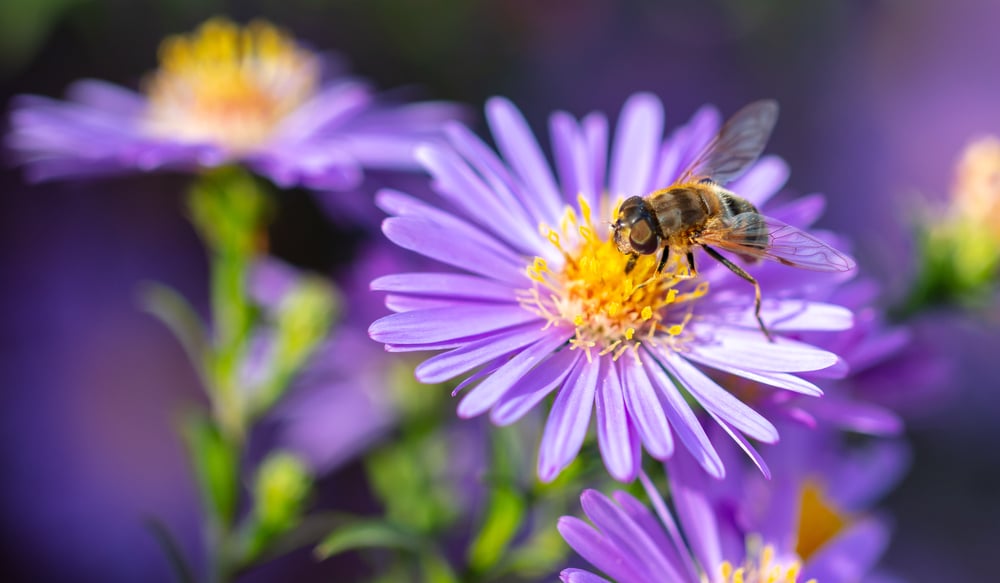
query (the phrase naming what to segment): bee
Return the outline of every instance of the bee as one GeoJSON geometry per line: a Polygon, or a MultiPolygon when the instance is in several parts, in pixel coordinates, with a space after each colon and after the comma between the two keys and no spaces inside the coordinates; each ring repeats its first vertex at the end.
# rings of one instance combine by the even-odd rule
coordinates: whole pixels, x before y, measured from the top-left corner
{"type": "Polygon", "coordinates": [[[761,155],[777,120],[778,106],[774,100],[761,100],[749,104],[732,116],[674,184],[641,197],[633,196],[622,202],[612,227],[614,240],[619,252],[630,255],[625,272],[631,271],[640,255],[652,255],[662,250],[656,273],[661,273],[671,253],[686,257],[689,277],[696,277],[693,248],[700,247],[711,257],[754,286],[755,290],[754,316],[768,340],[774,340],[760,316],[761,290],[756,278],[715,249],[730,251],[751,264],[765,258],[789,266],[818,271],[839,272],[852,270],[855,265],[853,260],[820,240],[796,228],[761,214],[753,204],[723,186],[738,177],[761,155]]]}

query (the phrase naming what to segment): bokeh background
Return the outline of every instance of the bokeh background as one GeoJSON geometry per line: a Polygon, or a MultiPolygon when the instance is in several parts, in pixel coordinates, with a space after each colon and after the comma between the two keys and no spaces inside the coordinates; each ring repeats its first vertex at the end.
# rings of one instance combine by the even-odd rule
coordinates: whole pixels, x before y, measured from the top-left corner
{"type": "MultiPolygon", "coordinates": [[[[827,193],[830,206],[821,224],[853,236],[862,267],[883,285],[883,306],[900,299],[913,272],[910,228],[923,205],[946,200],[960,148],[973,137],[1000,132],[1000,4],[993,0],[681,0],[356,0],[208,1],[182,0],[6,0],[0,4],[0,108],[20,92],[59,97],[71,81],[88,76],[135,87],[155,63],[156,46],[165,35],[188,31],[213,14],[244,21],[262,16],[319,49],[339,52],[380,88],[402,88],[407,96],[464,101],[477,113],[486,97],[503,94],[514,100],[540,132],[551,110],[617,112],[626,97],[637,90],[654,91],[665,101],[668,127],[682,122],[702,103],[712,102],[728,113],[754,98],[775,97],[782,104],[782,116],[770,147],[792,165],[791,190],[827,193]]],[[[168,282],[203,307],[206,299],[206,263],[201,246],[183,214],[184,176],[161,175],[27,185],[6,158],[0,181],[0,581],[170,581],[169,568],[142,521],[155,516],[181,535],[189,552],[198,555],[197,497],[174,427],[180,410],[200,399],[195,377],[170,332],[137,308],[136,287],[143,280],[168,282]]],[[[895,518],[897,532],[884,564],[909,581],[989,581],[996,578],[996,550],[1000,548],[1000,387],[995,364],[1000,342],[997,310],[973,315],[943,309],[915,323],[918,343],[946,357],[953,365],[939,392],[919,390],[903,401],[914,451],[912,471],[884,506],[895,518]]],[[[272,235],[274,253],[295,264],[350,282],[362,277],[378,235],[357,220],[329,215],[345,206],[374,222],[370,195],[358,192],[327,206],[295,190],[285,194],[272,235]]],[[[345,455],[321,482],[321,498],[344,508],[369,505],[359,466],[345,455]]],[[[339,580],[343,563],[314,564],[302,553],[256,574],[250,581],[339,580]]]]}

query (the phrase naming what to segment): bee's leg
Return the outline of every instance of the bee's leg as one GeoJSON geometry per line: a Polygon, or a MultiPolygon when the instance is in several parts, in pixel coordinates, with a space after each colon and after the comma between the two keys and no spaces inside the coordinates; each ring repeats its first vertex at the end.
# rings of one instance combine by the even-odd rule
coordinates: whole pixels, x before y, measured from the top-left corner
{"type": "Polygon", "coordinates": [[[629,257],[628,261],[625,268],[625,273],[627,274],[631,272],[634,268],[639,257],[638,253],[632,253],[629,257]]]}
{"type": "Polygon", "coordinates": [[[656,271],[657,274],[661,273],[664,268],[669,256],[669,246],[663,246],[661,257],[656,271]]]}
{"type": "Polygon", "coordinates": [[[686,257],[689,269],[689,276],[693,278],[697,276],[697,272],[695,267],[694,256],[692,250],[687,250],[686,257]]]}
{"type": "Polygon", "coordinates": [[[754,314],[762,331],[770,342],[774,342],[774,338],[767,329],[760,315],[761,303],[761,292],[759,284],[756,279],[740,267],[729,260],[710,247],[702,245],[702,248],[712,257],[720,262],[737,275],[754,285],[755,289],[755,303],[754,314]]]}

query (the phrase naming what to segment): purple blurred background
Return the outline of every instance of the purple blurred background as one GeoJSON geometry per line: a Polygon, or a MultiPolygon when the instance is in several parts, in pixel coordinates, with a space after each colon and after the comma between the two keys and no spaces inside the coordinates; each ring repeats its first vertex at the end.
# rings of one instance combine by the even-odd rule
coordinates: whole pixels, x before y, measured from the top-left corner
{"type": "MultiPolygon", "coordinates": [[[[165,34],[188,31],[210,15],[224,14],[241,21],[264,16],[320,49],[340,51],[381,88],[411,87],[418,96],[468,102],[478,111],[488,95],[512,97],[541,133],[553,108],[580,114],[599,108],[615,116],[626,96],[637,90],[655,91],[666,103],[668,127],[680,123],[705,101],[729,113],[756,97],[776,97],[783,114],[769,149],[791,163],[793,191],[827,193],[830,206],[821,224],[853,235],[861,265],[887,288],[885,303],[903,294],[911,270],[909,226],[922,200],[944,200],[959,151],[968,140],[986,133],[1000,134],[1000,4],[992,0],[822,1],[552,1],[321,2],[312,0],[206,2],[158,0],[136,3],[111,0],[12,0],[0,13],[0,104],[25,91],[58,97],[75,78],[94,77],[134,87],[155,64],[156,45],[165,34]]],[[[173,428],[179,413],[200,398],[195,376],[169,331],[137,308],[136,286],[145,279],[176,286],[198,306],[206,302],[206,263],[199,243],[183,216],[184,176],[160,175],[28,186],[6,164],[0,172],[0,279],[3,283],[0,415],[0,581],[170,581],[166,561],[140,522],[154,515],[182,535],[190,552],[197,554],[198,513],[194,486],[173,428]]],[[[910,581],[988,581],[1000,540],[1000,383],[991,365],[1000,345],[997,320],[938,313],[917,323],[919,340],[956,360],[950,395],[913,408],[908,433],[914,444],[914,468],[887,504],[896,521],[896,537],[884,563],[910,581]]],[[[304,192],[286,193],[272,236],[275,253],[289,262],[346,280],[356,276],[349,264],[379,236],[343,220],[329,223],[321,213],[344,204],[320,205],[304,192]]],[[[360,497],[360,469],[350,464],[324,480],[325,499],[360,497]]],[[[334,578],[336,569],[301,560],[294,576],[334,578]]],[[[372,209],[369,194],[346,194],[349,207],[372,209]]],[[[285,580],[290,573],[273,567],[253,580],[285,580]]]]}

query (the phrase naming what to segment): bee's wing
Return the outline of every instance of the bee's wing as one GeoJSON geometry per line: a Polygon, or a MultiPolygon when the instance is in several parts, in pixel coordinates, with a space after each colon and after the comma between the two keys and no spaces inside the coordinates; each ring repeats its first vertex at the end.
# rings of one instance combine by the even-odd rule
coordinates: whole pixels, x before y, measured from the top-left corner
{"type": "Polygon", "coordinates": [[[718,133],[683,174],[678,182],[688,182],[706,178],[723,185],[737,178],[760,156],[772,132],[778,117],[778,103],[773,100],[760,100],[745,106],[731,117],[722,127],[718,133]]]}
{"type": "Polygon", "coordinates": [[[777,220],[750,211],[728,219],[720,219],[709,224],[696,239],[697,243],[722,248],[744,256],[772,260],[787,265],[816,271],[845,272],[855,268],[854,260],[808,233],[777,220]]]}

